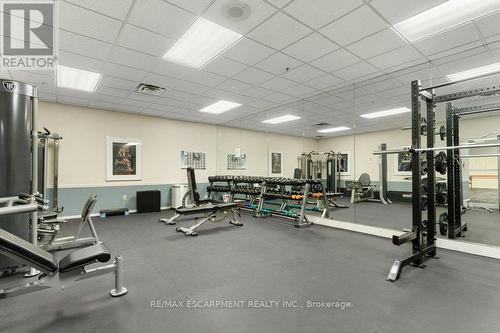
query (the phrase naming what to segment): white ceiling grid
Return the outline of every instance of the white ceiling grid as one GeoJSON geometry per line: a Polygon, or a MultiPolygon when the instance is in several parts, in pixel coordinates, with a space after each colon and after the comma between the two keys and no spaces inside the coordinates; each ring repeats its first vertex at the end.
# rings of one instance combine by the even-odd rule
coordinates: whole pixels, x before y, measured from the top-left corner
{"type": "Polygon", "coordinates": [[[409,43],[392,30],[391,25],[439,4],[445,0],[399,1],[395,0],[244,0],[252,9],[250,17],[242,21],[230,21],[223,16],[221,8],[231,0],[60,0],[60,64],[102,73],[103,77],[95,93],[89,94],[55,87],[53,73],[18,71],[0,71],[2,77],[39,85],[41,100],[100,108],[165,118],[179,119],[298,135],[317,136],[315,123],[328,122],[335,126],[349,125],[356,118],[356,130],[361,132],[391,128],[409,120],[404,117],[366,121],[359,118],[359,114],[382,107],[409,105],[409,81],[420,78],[425,84],[444,82],[446,74],[500,60],[500,11],[415,43],[409,43]],[[199,71],[162,60],[163,54],[199,16],[236,31],[245,36],[241,41],[199,71]],[[220,99],[228,99],[245,105],[222,115],[200,115],[199,109],[220,99]],[[143,96],[133,91],[140,82],[163,86],[169,91],[158,97],[143,96]],[[292,112],[302,116],[301,121],[275,126],[263,124],[261,120],[292,112]],[[353,82],[365,87],[353,91],[353,82]],[[308,96],[309,103],[299,100],[308,96]]]}

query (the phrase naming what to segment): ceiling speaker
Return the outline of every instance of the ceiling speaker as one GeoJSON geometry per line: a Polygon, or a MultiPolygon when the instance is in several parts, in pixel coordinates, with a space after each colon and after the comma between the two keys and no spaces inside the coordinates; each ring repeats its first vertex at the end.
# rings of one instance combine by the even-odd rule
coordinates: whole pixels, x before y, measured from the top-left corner
{"type": "Polygon", "coordinates": [[[250,16],[251,12],[250,6],[247,4],[240,1],[234,0],[222,6],[222,13],[224,17],[230,20],[235,21],[242,21],[246,19],[250,16]]]}

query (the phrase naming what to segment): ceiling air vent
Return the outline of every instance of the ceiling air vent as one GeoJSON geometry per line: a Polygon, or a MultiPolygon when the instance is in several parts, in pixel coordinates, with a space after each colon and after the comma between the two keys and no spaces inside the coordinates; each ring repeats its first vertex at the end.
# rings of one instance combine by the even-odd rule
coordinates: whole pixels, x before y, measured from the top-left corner
{"type": "Polygon", "coordinates": [[[153,85],[141,83],[141,84],[138,85],[136,89],[136,92],[149,95],[158,96],[162,94],[165,90],[165,88],[163,88],[153,85]]]}
{"type": "Polygon", "coordinates": [[[322,126],[331,126],[331,124],[329,123],[323,122],[321,123],[316,124],[314,125],[319,127],[322,126]]]}

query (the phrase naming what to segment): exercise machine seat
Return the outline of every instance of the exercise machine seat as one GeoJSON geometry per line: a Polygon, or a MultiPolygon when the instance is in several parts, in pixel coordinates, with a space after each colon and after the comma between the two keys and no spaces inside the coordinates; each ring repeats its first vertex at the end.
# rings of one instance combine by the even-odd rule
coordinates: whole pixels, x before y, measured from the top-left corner
{"type": "Polygon", "coordinates": [[[189,208],[176,208],[175,211],[177,213],[183,215],[199,213],[214,211],[220,210],[228,208],[234,208],[238,206],[238,204],[236,203],[222,203],[220,204],[211,204],[189,208]]]}
{"type": "Polygon", "coordinates": [[[30,243],[25,240],[10,233],[0,228],[0,252],[14,259],[18,260],[42,271],[48,273],[55,273],[58,269],[58,263],[53,254],[44,250],[37,246],[30,243]]]}
{"type": "Polygon", "coordinates": [[[110,261],[111,255],[109,251],[102,242],[94,245],[71,252],[59,261],[59,271],[64,272],[68,271],[88,265],[93,263],[98,262],[104,263],[110,261]]]}
{"type": "Polygon", "coordinates": [[[371,181],[370,177],[368,173],[365,173],[361,174],[358,180],[359,183],[365,188],[370,186],[371,182],[371,181]]]}

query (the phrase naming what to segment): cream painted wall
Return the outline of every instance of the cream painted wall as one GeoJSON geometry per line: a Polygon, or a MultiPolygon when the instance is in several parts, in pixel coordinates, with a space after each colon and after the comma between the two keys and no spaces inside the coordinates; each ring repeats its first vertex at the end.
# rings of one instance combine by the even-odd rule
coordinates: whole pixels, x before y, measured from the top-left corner
{"type": "Polygon", "coordinates": [[[278,152],[282,153],[282,177],[293,177],[293,170],[298,167],[298,156],[305,151],[315,150],[317,146],[317,140],[312,139],[280,135],[271,133],[248,131],[224,127],[217,127],[217,174],[224,174],[246,175],[259,176],[269,176],[270,152],[278,152]],[[237,147],[241,149],[241,154],[247,154],[247,170],[227,170],[227,154],[234,154],[237,147]]]}
{"type": "Polygon", "coordinates": [[[60,148],[59,187],[101,186],[114,186],[185,183],[186,175],[180,164],[180,149],[207,152],[207,170],[197,170],[197,181],[206,182],[208,176],[219,173],[228,174],[225,163],[226,154],[234,152],[238,145],[248,157],[248,169],[239,173],[249,175],[267,175],[267,165],[268,145],[284,154],[284,176],[293,176],[293,169],[297,167],[297,156],[305,150],[313,150],[316,146],[316,140],[273,134],[207,125],[96,109],[42,102],[39,106],[39,128],[45,127],[64,136],[60,148]],[[106,182],[106,136],[139,138],[143,142],[142,163],[142,181],[122,181],[106,182]]]}

